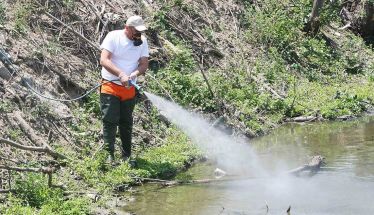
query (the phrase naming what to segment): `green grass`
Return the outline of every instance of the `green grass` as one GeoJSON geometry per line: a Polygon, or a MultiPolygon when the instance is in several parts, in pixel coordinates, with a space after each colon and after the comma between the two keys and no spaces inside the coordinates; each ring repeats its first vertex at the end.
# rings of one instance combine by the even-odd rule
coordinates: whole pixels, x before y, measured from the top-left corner
{"type": "Polygon", "coordinates": [[[135,157],[137,164],[136,168],[131,168],[127,162],[124,162],[113,168],[106,163],[106,159],[108,155],[105,151],[99,152],[93,157],[87,157],[81,161],[76,162],[73,167],[79,175],[83,177],[86,182],[92,186],[99,187],[101,190],[112,189],[120,185],[127,184],[135,184],[135,177],[147,177],[170,178],[174,176],[181,171],[194,160],[198,159],[202,156],[198,149],[188,141],[186,137],[176,129],[169,129],[169,134],[166,139],[166,143],[159,147],[150,148],[135,157]]]}
{"type": "Polygon", "coordinates": [[[43,215],[51,214],[62,215],[81,215],[89,213],[89,207],[90,203],[88,199],[79,197],[72,198],[68,200],[64,200],[63,191],[57,188],[52,188],[48,187],[47,177],[43,175],[34,173],[29,173],[17,177],[14,188],[14,192],[8,196],[7,205],[0,206],[0,214],[15,215],[17,214],[22,215],[32,215],[36,214],[43,215]]]}

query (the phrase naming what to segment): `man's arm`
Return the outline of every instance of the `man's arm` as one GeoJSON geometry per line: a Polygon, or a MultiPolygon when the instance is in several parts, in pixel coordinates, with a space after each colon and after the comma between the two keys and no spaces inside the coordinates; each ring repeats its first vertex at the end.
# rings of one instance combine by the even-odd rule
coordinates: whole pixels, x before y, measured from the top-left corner
{"type": "Polygon", "coordinates": [[[139,64],[137,69],[133,72],[131,74],[129,78],[131,79],[135,79],[136,77],[140,75],[144,75],[147,69],[148,69],[149,61],[148,62],[148,57],[141,57],[139,60],[139,64]]]}
{"type": "Polygon", "coordinates": [[[123,72],[111,61],[112,53],[105,49],[102,49],[100,60],[100,65],[104,67],[107,71],[114,75],[119,77],[120,82],[125,86],[128,86],[129,82],[128,84],[129,77],[123,72]]]}

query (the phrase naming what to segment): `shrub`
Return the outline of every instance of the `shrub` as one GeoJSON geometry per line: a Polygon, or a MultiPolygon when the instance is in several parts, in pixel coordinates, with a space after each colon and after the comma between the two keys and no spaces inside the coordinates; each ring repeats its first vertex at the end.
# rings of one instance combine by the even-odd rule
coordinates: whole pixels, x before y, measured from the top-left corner
{"type": "Polygon", "coordinates": [[[28,205],[32,207],[40,208],[42,205],[52,201],[59,201],[62,197],[62,191],[58,189],[49,188],[47,182],[47,178],[43,175],[34,173],[26,174],[26,177],[16,180],[14,189],[15,191],[15,197],[23,200],[23,205],[28,205]]]}

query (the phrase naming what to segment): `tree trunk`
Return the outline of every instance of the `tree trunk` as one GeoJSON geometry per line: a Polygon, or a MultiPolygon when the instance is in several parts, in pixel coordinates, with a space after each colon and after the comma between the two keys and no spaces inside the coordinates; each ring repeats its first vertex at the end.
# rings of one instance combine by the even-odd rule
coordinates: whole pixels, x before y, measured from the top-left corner
{"type": "Polygon", "coordinates": [[[320,22],[319,17],[321,9],[323,6],[324,0],[314,0],[313,6],[310,18],[309,18],[308,22],[305,27],[305,31],[311,34],[311,35],[315,35],[318,33],[320,26],[320,22]]]}
{"type": "Polygon", "coordinates": [[[374,7],[374,3],[372,2],[367,2],[365,6],[366,16],[366,21],[363,27],[363,35],[365,38],[366,36],[368,40],[370,36],[373,41],[374,41],[374,7]]]}

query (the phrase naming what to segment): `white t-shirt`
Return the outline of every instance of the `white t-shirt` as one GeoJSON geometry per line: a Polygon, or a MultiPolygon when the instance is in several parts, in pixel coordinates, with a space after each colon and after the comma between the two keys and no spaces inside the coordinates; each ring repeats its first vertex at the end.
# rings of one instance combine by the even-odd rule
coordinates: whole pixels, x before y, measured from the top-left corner
{"type": "MultiPolygon", "coordinates": [[[[148,46],[146,38],[142,34],[141,38],[143,42],[141,46],[133,46],[133,41],[129,39],[125,34],[124,30],[116,30],[108,33],[101,45],[99,49],[105,49],[113,54],[112,55],[111,61],[128,76],[137,69],[139,62],[138,62],[141,57],[149,57],[149,53],[148,46]]],[[[103,67],[101,73],[103,78],[107,80],[115,80],[119,78],[109,72],[103,67]]],[[[121,85],[121,82],[117,81],[115,83],[121,85]]]]}

